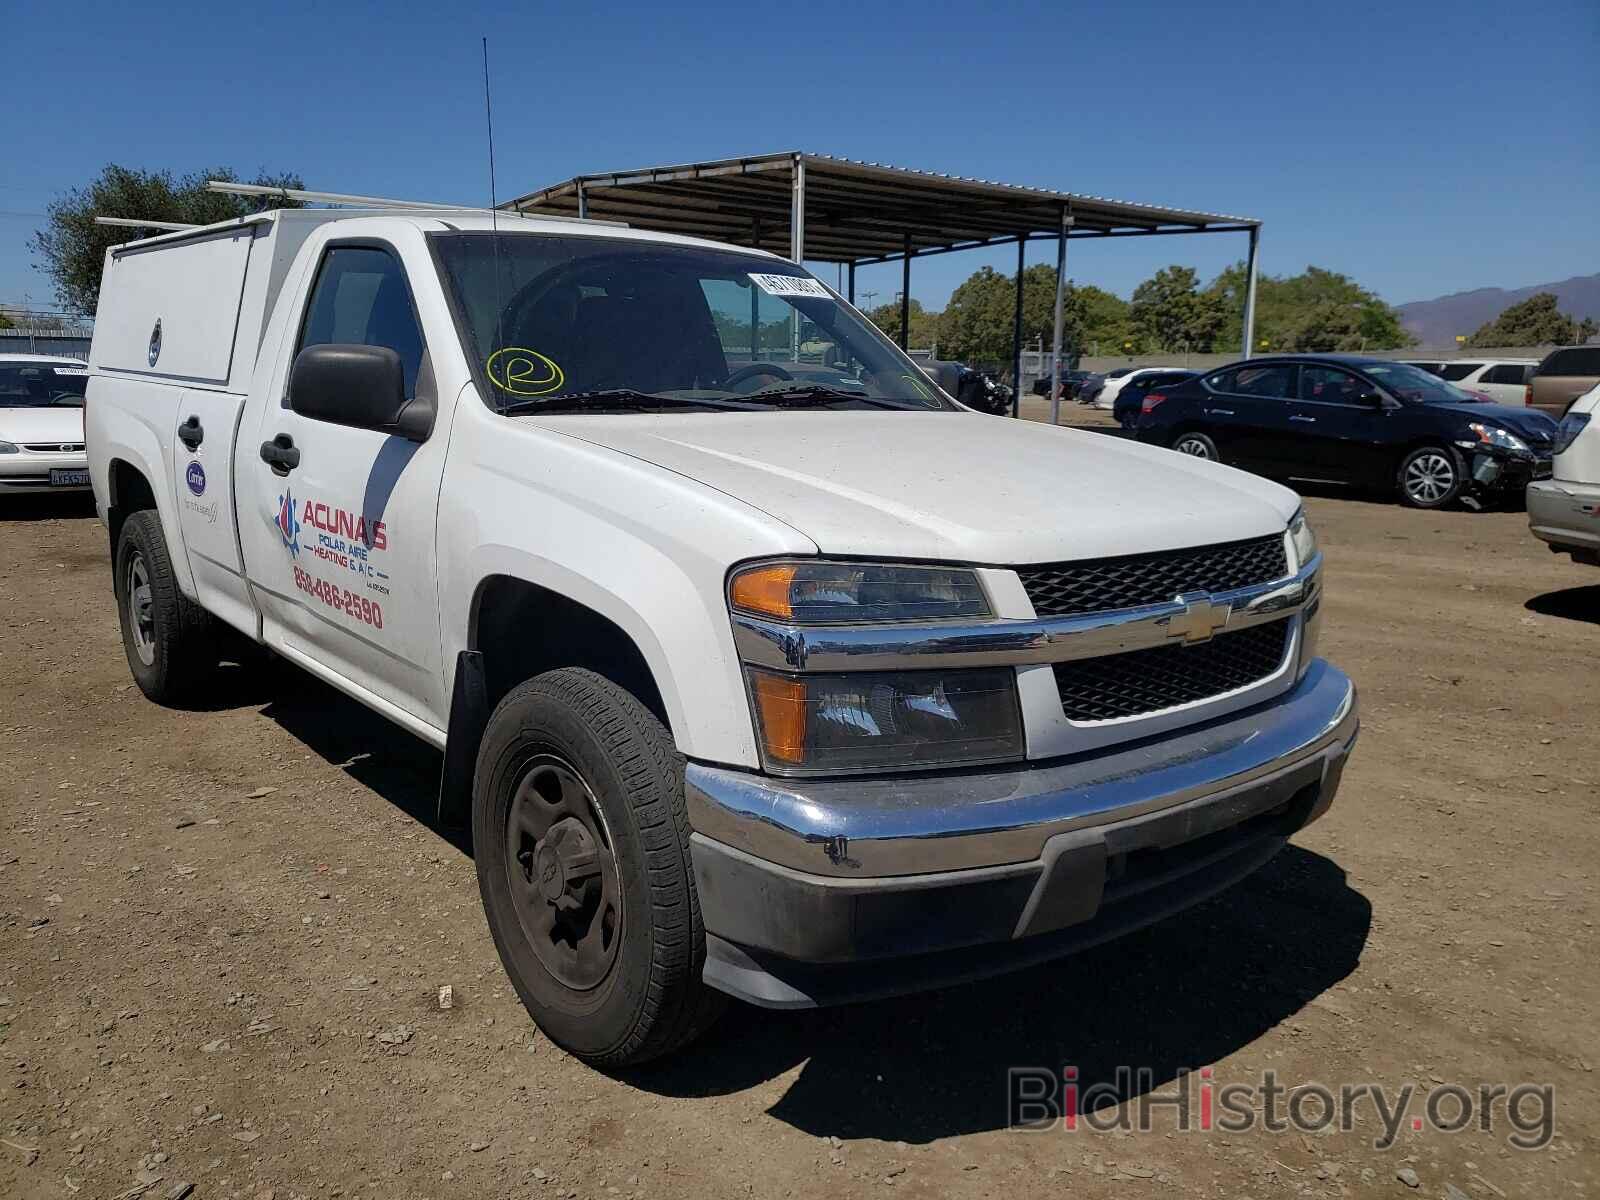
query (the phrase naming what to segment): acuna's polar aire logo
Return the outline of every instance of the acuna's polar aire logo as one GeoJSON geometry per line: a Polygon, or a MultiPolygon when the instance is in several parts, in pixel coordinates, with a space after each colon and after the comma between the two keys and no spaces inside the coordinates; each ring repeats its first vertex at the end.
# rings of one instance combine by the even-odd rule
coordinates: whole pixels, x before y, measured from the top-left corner
{"type": "Polygon", "coordinates": [[[191,461],[188,465],[185,476],[187,486],[196,497],[204,495],[206,483],[206,477],[202,465],[197,461],[191,461]]]}
{"type": "Polygon", "coordinates": [[[285,546],[293,556],[298,556],[300,549],[298,534],[301,526],[296,516],[296,508],[291,492],[287,489],[278,498],[278,512],[274,523],[279,532],[285,546]]]}

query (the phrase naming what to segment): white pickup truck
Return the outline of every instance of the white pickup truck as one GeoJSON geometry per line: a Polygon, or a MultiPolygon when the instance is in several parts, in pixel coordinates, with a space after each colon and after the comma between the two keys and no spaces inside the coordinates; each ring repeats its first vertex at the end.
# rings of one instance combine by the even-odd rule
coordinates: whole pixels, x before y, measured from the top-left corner
{"type": "Polygon", "coordinates": [[[1321,558],[1292,491],[1223,466],[1108,437],[975,414],[952,401],[856,311],[795,263],[750,250],[594,222],[419,210],[290,210],[129,243],[108,253],[89,370],[87,436],[93,491],[110,540],[127,659],[141,690],[160,703],[204,687],[227,625],[443,750],[440,821],[469,824],[487,918],[504,965],[531,1015],[552,1039],[593,1063],[634,1062],[678,1048],[711,1020],[724,994],[778,1009],[912,991],[1043,961],[1134,928],[1214,894],[1264,862],[1331,803],[1359,724],[1352,683],[1316,654],[1321,558]]]}

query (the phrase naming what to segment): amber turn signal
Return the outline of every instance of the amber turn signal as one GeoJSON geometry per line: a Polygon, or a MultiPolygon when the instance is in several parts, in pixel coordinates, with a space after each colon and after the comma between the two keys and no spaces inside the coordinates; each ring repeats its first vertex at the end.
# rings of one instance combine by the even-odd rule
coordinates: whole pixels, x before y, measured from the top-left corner
{"type": "Polygon", "coordinates": [[[793,616],[792,589],[797,569],[794,564],[775,564],[743,571],[733,579],[730,590],[730,601],[734,609],[787,620],[793,616]]]}
{"type": "Polygon", "coordinates": [[[762,672],[751,672],[751,678],[762,737],[769,760],[790,765],[798,765],[805,761],[807,750],[807,689],[804,681],[762,672]]]}

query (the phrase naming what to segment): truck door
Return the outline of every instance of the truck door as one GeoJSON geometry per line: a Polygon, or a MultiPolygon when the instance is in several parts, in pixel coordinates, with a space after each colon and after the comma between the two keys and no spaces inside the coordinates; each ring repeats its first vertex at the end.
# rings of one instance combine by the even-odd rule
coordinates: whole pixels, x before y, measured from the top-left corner
{"type": "MultiPolygon", "coordinates": [[[[248,495],[245,547],[267,642],[314,672],[346,679],[378,700],[439,729],[446,724],[435,572],[435,520],[446,439],[439,429],[425,442],[302,416],[288,407],[288,370],[280,394],[264,403],[259,429],[240,432],[239,470],[255,474],[248,495]]],[[[362,239],[360,243],[331,242],[323,249],[302,315],[285,337],[288,362],[310,345],[359,344],[392,348],[402,361],[408,396],[433,385],[423,333],[401,255],[389,245],[362,239]]]]}
{"type": "Polygon", "coordinates": [[[231,450],[245,397],[230,392],[188,388],[181,391],[171,452],[178,517],[199,603],[253,636],[257,626],[243,576],[235,516],[231,450]]]}

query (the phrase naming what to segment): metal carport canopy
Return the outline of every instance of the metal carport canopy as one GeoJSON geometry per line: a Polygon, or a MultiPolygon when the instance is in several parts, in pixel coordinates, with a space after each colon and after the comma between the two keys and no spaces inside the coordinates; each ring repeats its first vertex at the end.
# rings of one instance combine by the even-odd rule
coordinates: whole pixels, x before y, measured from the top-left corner
{"type": "MultiPolygon", "coordinates": [[[[850,264],[852,301],[855,266],[904,260],[907,285],[912,258],[1007,243],[1018,244],[1019,273],[1026,241],[1046,237],[1058,241],[1058,280],[1054,377],[1059,350],[1066,239],[1228,232],[1249,234],[1244,350],[1250,352],[1260,221],[1251,218],[1171,208],[926,172],[796,151],[583,176],[517,198],[501,206],[535,215],[539,212],[616,220],[640,227],[714,239],[776,252],[794,260],[850,264]]],[[[910,305],[908,285],[901,295],[903,315],[910,305]]],[[[1021,311],[1019,287],[1017,317],[1019,332],[1021,311]]]]}

